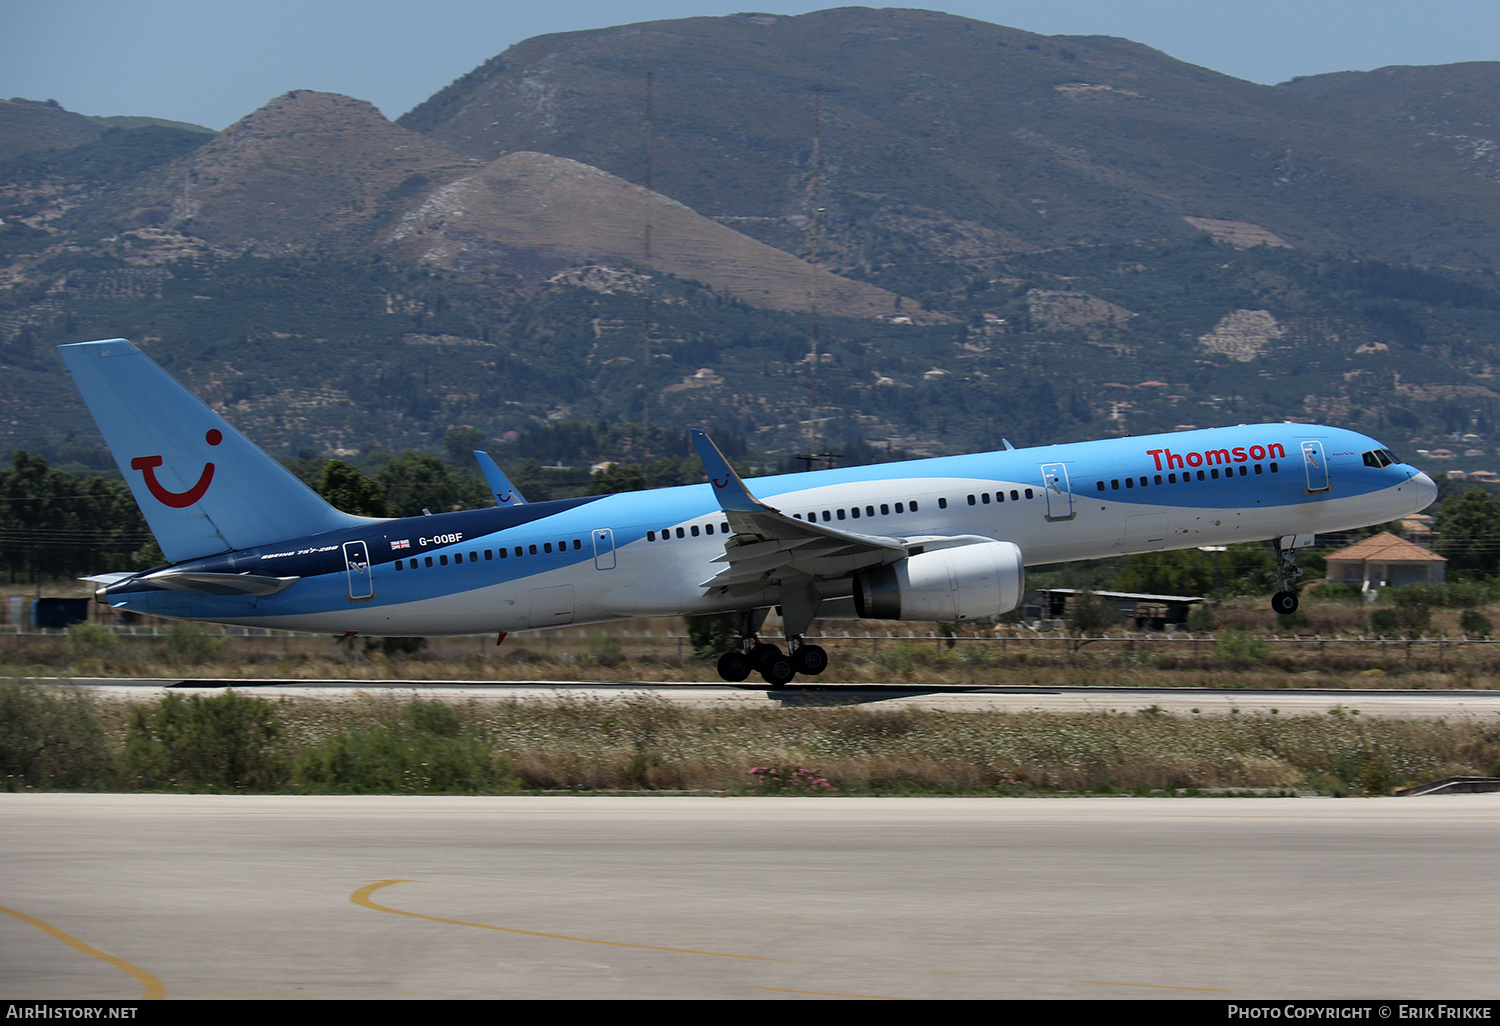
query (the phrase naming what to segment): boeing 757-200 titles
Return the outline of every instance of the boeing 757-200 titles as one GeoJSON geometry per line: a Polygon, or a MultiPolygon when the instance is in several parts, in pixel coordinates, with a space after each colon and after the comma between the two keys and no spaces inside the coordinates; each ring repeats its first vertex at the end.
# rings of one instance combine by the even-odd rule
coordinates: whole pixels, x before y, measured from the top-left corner
{"type": "Polygon", "coordinates": [[[1261,424],[1074,443],[742,480],[705,434],[692,432],[710,481],[696,486],[527,503],[487,456],[480,461],[499,506],[394,519],[368,519],[336,510],[123,339],[62,345],[61,353],[168,561],[162,568],[95,577],[99,602],[165,617],[346,635],[423,636],[522,631],[640,616],[739,612],[741,645],[718,660],[722,678],[740,682],[756,671],[773,687],[824,670],[828,654],[803,638],[818,616],[944,621],[993,619],[1019,605],[1027,565],[1269,539],[1277,552],[1279,588],[1272,605],[1282,614],[1296,610],[1294,553],[1318,532],[1359,528],[1420,511],[1437,497],[1433,480],[1372,439],[1349,430],[1304,424],[1261,424]],[[759,637],[770,609],[780,609],[788,651],[759,637]]]}

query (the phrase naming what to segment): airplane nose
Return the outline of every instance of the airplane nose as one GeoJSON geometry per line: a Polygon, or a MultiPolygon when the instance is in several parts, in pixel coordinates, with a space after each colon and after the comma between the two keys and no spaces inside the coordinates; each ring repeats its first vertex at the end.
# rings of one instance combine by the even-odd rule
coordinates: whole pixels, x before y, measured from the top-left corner
{"type": "Polygon", "coordinates": [[[1437,499],[1438,491],[1435,483],[1426,473],[1418,471],[1410,480],[1417,490],[1417,497],[1420,504],[1419,509],[1425,508],[1437,499]]]}

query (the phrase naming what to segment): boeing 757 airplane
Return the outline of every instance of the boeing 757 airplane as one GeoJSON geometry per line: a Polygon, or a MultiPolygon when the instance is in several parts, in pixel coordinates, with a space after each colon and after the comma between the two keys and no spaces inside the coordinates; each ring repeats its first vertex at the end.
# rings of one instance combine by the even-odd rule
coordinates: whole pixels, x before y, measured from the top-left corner
{"type": "Polygon", "coordinates": [[[803,638],[819,615],[934,621],[985,620],[1020,604],[1026,565],[1271,539],[1278,558],[1277,612],[1297,609],[1295,553],[1319,532],[1359,528],[1420,511],[1437,497],[1434,481],[1367,436],[1337,428],[1291,423],[1250,425],[1074,443],[742,480],[705,433],[692,432],[709,479],[704,485],[527,503],[486,455],[480,462],[499,506],[395,519],[361,518],[336,510],[123,339],[60,346],[63,357],[169,563],[161,568],[96,577],[98,602],[164,617],[345,635],[426,636],[521,631],[642,616],[738,612],[742,644],[719,658],[720,677],[740,682],[756,671],[773,687],[826,668],[827,653],[803,638]],[[780,608],[787,650],[760,638],[770,609],[780,608]]]}

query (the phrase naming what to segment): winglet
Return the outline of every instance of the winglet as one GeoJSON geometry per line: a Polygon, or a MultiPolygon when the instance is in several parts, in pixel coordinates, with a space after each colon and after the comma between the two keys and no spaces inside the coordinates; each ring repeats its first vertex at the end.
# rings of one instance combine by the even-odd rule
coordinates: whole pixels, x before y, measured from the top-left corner
{"type": "Polygon", "coordinates": [[[497,506],[518,505],[525,504],[526,500],[500,469],[486,451],[474,450],[473,452],[480,466],[481,471],[491,492],[496,498],[497,506]]]}
{"type": "Polygon", "coordinates": [[[752,495],[722,454],[704,431],[692,428],[691,434],[717,499],[725,512],[761,512],[770,508],[752,495]]]}

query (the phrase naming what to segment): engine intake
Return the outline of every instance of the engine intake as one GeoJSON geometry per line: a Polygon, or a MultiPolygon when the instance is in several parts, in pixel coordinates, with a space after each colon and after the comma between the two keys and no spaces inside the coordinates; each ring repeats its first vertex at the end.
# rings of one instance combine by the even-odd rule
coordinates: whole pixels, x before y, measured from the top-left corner
{"type": "Polygon", "coordinates": [[[986,542],[924,552],[855,577],[853,595],[857,615],[869,619],[952,621],[994,618],[1017,607],[1024,591],[1024,562],[1019,546],[1009,542],[986,542]]]}

